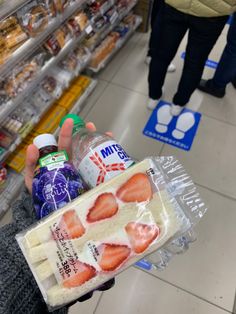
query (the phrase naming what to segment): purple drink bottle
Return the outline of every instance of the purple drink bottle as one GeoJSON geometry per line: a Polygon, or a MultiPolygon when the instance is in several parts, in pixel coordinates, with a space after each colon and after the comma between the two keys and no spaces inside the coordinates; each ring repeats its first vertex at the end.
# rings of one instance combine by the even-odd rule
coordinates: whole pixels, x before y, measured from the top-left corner
{"type": "Polygon", "coordinates": [[[87,190],[87,187],[73,166],[68,160],[68,157],[66,151],[58,151],[57,143],[55,137],[50,134],[44,134],[37,136],[34,140],[34,144],[39,150],[39,162],[34,175],[32,191],[34,206],[38,219],[40,219],[52,212],[64,206],[87,190]]]}

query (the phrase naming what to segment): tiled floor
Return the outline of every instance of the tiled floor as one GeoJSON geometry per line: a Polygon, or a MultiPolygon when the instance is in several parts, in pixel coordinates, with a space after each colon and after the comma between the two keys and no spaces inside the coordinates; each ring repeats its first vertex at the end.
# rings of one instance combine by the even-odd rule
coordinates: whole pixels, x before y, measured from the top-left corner
{"type": "MultiPolygon", "coordinates": [[[[187,153],[143,136],[142,130],[150,114],[145,107],[147,99],[147,67],[144,63],[148,40],[148,35],[136,34],[100,75],[98,87],[90,98],[82,113],[86,120],[95,122],[100,131],[112,130],[116,138],[134,158],[140,159],[149,155],[166,155],[173,154],[177,156],[191,174],[209,208],[208,212],[197,228],[198,241],[193,244],[188,252],[175,258],[164,272],[153,271],[148,273],[138,269],[132,268],[118,276],[116,286],[108,292],[102,293],[95,293],[93,299],[88,302],[74,305],[70,310],[70,314],[110,314],[147,314],[151,313],[170,314],[221,314],[233,312],[236,283],[236,248],[235,244],[236,234],[236,150],[235,146],[236,130],[236,110],[235,101],[236,91],[229,85],[226,96],[222,101],[195,91],[190,103],[190,107],[199,109],[203,114],[201,123],[191,151],[187,153]]],[[[182,60],[179,55],[186,49],[184,40],[174,61],[177,67],[176,73],[168,74],[165,83],[165,100],[170,101],[172,96],[175,91],[182,68],[182,60]]],[[[210,59],[218,61],[225,42],[226,29],[211,54],[210,59]]],[[[205,68],[204,77],[210,77],[214,73],[212,69],[205,68]]]]}

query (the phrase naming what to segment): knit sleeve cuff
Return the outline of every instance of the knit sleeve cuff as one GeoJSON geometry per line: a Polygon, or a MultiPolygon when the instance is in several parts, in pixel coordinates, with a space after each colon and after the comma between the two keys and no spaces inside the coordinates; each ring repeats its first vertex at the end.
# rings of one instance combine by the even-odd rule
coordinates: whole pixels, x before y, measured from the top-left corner
{"type": "Polygon", "coordinates": [[[21,193],[20,199],[15,202],[12,207],[13,220],[19,225],[23,228],[31,224],[36,221],[36,216],[34,211],[32,197],[29,193],[25,186],[21,193]]]}

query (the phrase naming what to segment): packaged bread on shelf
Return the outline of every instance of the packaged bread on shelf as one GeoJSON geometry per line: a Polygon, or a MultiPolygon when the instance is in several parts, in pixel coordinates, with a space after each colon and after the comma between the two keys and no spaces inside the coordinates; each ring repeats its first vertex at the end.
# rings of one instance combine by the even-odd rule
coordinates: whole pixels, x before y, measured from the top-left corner
{"type": "Polygon", "coordinates": [[[24,43],[28,36],[27,35],[23,30],[16,16],[11,16],[7,18],[0,22],[0,36],[4,41],[6,50],[9,55],[18,47],[24,43]]]}
{"type": "Polygon", "coordinates": [[[28,3],[20,9],[17,11],[17,15],[20,21],[23,28],[28,32],[30,36],[34,37],[44,31],[48,24],[51,16],[47,6],[46,6],[45,2],[41,1],[34,0],[34,1],[28,3]]]}

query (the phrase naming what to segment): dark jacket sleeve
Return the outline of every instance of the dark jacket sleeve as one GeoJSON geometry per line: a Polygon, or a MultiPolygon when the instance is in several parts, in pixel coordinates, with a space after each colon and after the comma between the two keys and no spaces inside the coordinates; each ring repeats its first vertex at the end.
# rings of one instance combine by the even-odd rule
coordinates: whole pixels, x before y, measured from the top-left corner
{"type": "MultiPolygon", "coordinates": [[[[17,201],[12,207],[13,218],[13,222],[0,228],[0,314],[44,314],[49,313],[40,291],[28,266],[15,238],[16,234],[22,231],[36,221],[36,218],[33,209],[31,196],[25,191],[23,191],[21,200],[17,201]]],[[[51,313],[58,314],[64,314],[68,313],[68,307],[65,307],[51,313]]]]}

